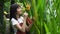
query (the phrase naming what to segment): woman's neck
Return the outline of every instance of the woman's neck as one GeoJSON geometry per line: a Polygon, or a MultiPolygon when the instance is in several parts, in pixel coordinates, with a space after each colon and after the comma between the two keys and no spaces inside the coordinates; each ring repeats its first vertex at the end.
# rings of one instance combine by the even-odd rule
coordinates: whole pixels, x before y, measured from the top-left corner
{"type": "Polygon", "coordinates": [[[17,20],[19,17],[19,15],[17,13],[16,16],[17,20]]]}

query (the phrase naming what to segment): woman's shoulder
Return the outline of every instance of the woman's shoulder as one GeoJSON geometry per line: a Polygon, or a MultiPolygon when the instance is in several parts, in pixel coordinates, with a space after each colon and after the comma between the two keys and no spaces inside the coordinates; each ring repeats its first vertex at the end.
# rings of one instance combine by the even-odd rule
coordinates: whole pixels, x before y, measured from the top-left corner
{"type": "Polygon", "coordinates": [[[13,18],[11,20],[12,25],[14,25],[19,24],[17,20],[13,18]]]}
{"type": "Polygon", "coordinates": [[[11,21],[18,21],[16,19],[12,18],[11,21]]]}

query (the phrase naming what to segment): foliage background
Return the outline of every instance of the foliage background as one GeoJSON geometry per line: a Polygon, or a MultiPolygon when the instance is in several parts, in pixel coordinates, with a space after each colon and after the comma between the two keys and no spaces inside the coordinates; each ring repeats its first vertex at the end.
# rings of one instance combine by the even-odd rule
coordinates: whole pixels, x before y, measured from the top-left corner
{"type": "MultiPolygon", "coordinates": [[[[31,4],[31,8],[29,12],[29,16],[32,17],[36,18],[35,19],[33,26],[31,27],[30,34],[60,34],[60,0],[4,0],[4,11],[8,12],[9,14],[10,6],[11,4],[19,2],[17,3],[24,3],[22,4],[26,7],[25,3],[30,3],[31,4]]],[[[6,25],[6,21],[4,21],[5,26],[4,24],[3,28],[4,27],[4,31],[2,28],[2,31],[0,32],[5,32],[6,25]]],[[[4,20],[5,20],[5,19],[4,18],[4,20]]]]}

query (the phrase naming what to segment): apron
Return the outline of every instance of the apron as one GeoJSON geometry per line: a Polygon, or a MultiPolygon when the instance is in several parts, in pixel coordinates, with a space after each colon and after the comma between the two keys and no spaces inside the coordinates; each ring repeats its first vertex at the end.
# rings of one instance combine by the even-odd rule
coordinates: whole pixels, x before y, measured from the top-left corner
{"type": "MultiPolygon", "coordinates": [[[[27,34],[24,32],[22,32],[19,30],[18,29],[16,34],[27,34]]],[[[24,23],[20,23],[20,26],[24,25],[22,24],[24,23]]]]}
{"type": "Polygon", "coordinates": [[[28,24],[28,25],[32,24],[32,20],[28,17],[27,17],[26,21],[28,24]]]}

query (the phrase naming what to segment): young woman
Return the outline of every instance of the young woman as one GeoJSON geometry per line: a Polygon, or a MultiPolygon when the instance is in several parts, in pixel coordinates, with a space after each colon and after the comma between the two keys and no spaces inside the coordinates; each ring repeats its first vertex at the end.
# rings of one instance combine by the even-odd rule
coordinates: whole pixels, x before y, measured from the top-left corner
{"type": "MultiPolygon", "coordinates": [[[[10,8],[10,18],[12,25],[12,26],[14,30],[14,34],[26,34],[26,31],[30,31],[29,30],[32,24],[28,26],[27,27],[26,22],[28,15],[27,13],[24,13],[24,16],[22,16],[23,12],[22,11],[21,6],[20,6],[17,4],[12,4],[10,8]]],[[[28,18],[29,21],[28,22],[31,20],[29,19],[28,18]]]]}

